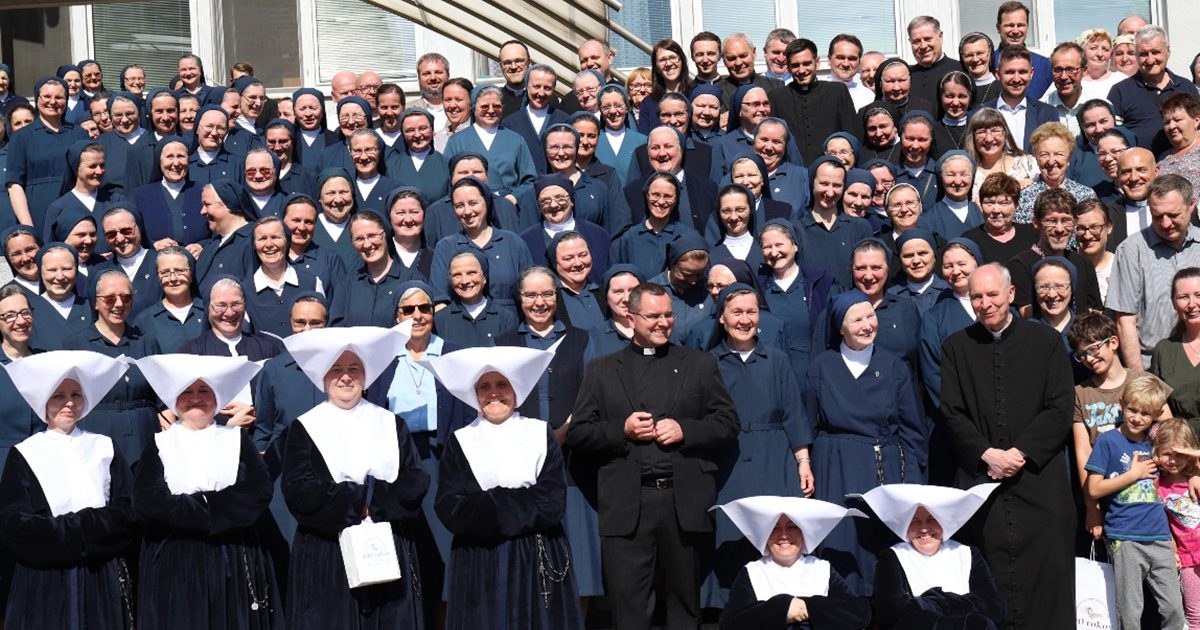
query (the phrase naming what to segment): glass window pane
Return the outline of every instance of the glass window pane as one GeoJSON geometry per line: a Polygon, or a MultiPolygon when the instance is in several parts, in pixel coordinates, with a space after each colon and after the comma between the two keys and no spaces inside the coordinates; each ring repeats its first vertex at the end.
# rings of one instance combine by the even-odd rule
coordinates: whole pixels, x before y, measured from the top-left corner
{"type": "Polygon", "coordinates": [[[1117,24],[1126,17],[1132,15],[1150,16],[1150,0],[1055,0],[1054,6],[1056,41],[1073,41],[1085,30],[1099,27],[1109,31],[1110,35],[1115,35],[1117,24]]]}
{"type": "MultiPolygon", "coordinates": [[[[249,62],[254,68],[254,75],[268,87],[299,87],[302,83],[300,67],[297,4],[294,0],[256,0],[252,2],[222,2],[223,23],[225,31],[225,58],[227,68],[239,61],[249,62]]],[[[211,83],[228,83],[228,76],[220,77],[208,76],[211,83]]]]}
{"type": "Polygon", "coordinates": [[[92,14],[95,58],[104,70],[106,89],[120,90],[120,72],[127,65],[139,65],[145,70],[147,91],[153,87],[165,87],[176,72],[179,57],[191,51],[190,20],[187,0],[158,0],[151,2],[142,2],[122,4],[94,4],[92,14]]]}
{"type": "MultiPolygon", "coordinates": [[[[729,35],[739,32],[746,34],[754,46],[759,49],[763,47],[768,33],[776,27],[775,16],[775,0],[703,0],[703,25],[705,30],[713,32],[724,40],[729,35]]],[[[688,54],[687,42],[681,42],[688,54]]]]}
{"type": "MultiPolygon", "coordinates": [[[[660,39],[672,37],[672,19],[670,5],[670,0],[645,0],[625,2],[622,9],[614,13],[613,19],[651,46],[660,39]]],[[[617,68],[631,68],[650,65],[649,55],[614,33],[610,33],[610,41],[616,52],[614,63],[617,68]]]]}
{"type": "Polygon", "coordinates": [[[822,58],[826,54],[829,42],[837,35],[843,33],[853,33],[861,40],[865,51],[876,50],[888,55],[897,53],[896,24],[896,5],[894,0],[860,0],[852,3],[841,0],[797,0],[797,5],[800,35],[814,41],[822,58]]]}
{"type": "MultiPolygon", "coordinates": [[[[965,34],[978,31],[987,35],[998,45],[999,34],[996,27],[998,7],[1006,0],[960,0],[959,4],[960,14],[960,33],[965,34]]],[[[1037,41],[1037,23],[1035,15],[1030,15],[1029,22],[1029,27],[1026,38],[1026,45],[1033,46],[1037,41]]],[[[947,42],[947,52],[957,49],[957,42],[952,47],[947,42]]],[[[1024,0],[1027,6],[1034,7],[1034,3],[1030,0],[1024,0]]]]}
{"type": "MultiPolygon", "coordinates": [[[[386,81],[415,79],[417,60],[414,24],[406,19],[366,2],[346,2],[342,0],[316,0],[316,10],[319,83],[328,83],[333,75],[339,71],[348,70],[358,73],[368,70],[376,72],[386,81]]],[[[451,68],[452,73],[462,71],[451,68]]]]}

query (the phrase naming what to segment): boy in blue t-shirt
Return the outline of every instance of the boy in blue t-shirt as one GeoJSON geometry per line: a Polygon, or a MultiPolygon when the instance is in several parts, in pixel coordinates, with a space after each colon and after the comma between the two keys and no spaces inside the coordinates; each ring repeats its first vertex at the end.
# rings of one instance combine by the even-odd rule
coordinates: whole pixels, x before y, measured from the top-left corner
{"type": "Polygon", "coordinates": [[[1166,513],[1155,486],[1156,467],[1147,433],[1160,414],[1168,396],[1166,385],[1152,374],[1142,374],[1129,380],[1122,392],[1121,403],[1124,419],[1116,429],[1099,434],[1085,468],[1088,472],[1086,490],[1092,500],[1100,500],[1104,515],[1104,528],[1114,569],[1118,612],[1122,628],[1129,630],[1140,627],[1143,605],[1143,583],[1147,586],[1157,600],[1164,628],[1186,628],[1175,554],[1166,513]]]}

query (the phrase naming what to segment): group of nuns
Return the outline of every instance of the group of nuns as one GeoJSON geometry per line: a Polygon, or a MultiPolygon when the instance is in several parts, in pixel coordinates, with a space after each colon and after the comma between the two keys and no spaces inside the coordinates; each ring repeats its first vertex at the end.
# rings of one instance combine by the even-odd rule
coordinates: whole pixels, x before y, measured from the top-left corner
{"type": "MultiPolygon", "coordinates": [[[[83,351],[51,351],[9,362],[3,370],[46,428],[14,446],[0,477],[0,534],[16,561],[5,621],[12,627],[162,628],[425,628],[419,556],[437,551],[416,545],[413,535],[431,481],[404,418],[363,398],[366,391],[405,349],[413,325],[309,330],[286,339],[288,353],[325,399],[295,419],[282,456],[281,494],[298,525],[286,574],[281,573],[261,530],[273,492],[270,473],[248,433],[217,418],[262,367],[241,357],[164,354],[133,359],[83,351]],[[134,367],[149,383],[173,421],[150,441],[133,472],[110,438],[85,429],[97,402],[134,367]],[[342,533],[364,523],[387,523],[399,577],[350,589],[342,533]]],[[[468,348],[420,361],[448,392],[477,411],[474,419],[450,433],[439,467],[434,504],[437,517],[454,536],[446,577],[446,627],[584,628],[564,522],[568,481],[558,440],[551,425],[518,411],[558,350],[468,348]]],[[[998,627],[1005,608],[979,551],[949,540],[999,484],[985,484],[965,491],[935,486],[890,483],[858,496],[901,541],[880,553],[873,600],[856,595],[830,563],[812,554],[842,519],[863,512],[816,499],[757,495],[718,505],[761,555],[739,568],[721,622],[721,628],[860,628],[874,618],[887,627],[998,627]]]]}
{"type": "MultiPolygon", "coordinates": [[[[371,103],[352,95],[335,104],[337,129],[327,128],[324,95],[307,87],[292,94],[294,120],[263,119],[265,87],[251,75],[227,90],[205,87],[198,58],[180,60],[181,87],[140,96],[115,93],[106,103],[113,128],[92,141],[67,113],[68,84],[53,76],[36,84],[36,117],[6,145],[8,206],[0,208],[0,245],[15,279],[0,291],[1,364],[76,370],[33,377],[57,386],[35,401],[10,370],[0,450],[13,450],[3,484],[34,494],[45,481],[23,443],[75,435],[74,420],[86,420],[88,443],[108,444],[103,493],[55,507],[48,497],[3,502],[4,517],[51,528],[59,557],[35,559],[44,530],[4,529],[18,564],[7,620],[111,626],[270,627],[414,627],[445,613],[447,626],[580,628],[589,597],[603,595],[594,465],[558,450],[588,361],[627,346],[635,328],[628,293],[646,281],[663,285],[677,314],[671,341],[713,353],[742,420],[738,443],[719,457],[718,501],[730,505],[753,495],[808,497],[806,507],[931,478],[929,409],[936,408],[940,342],[972,322],[965,281],[983,256],[969,239],[943,240],[912,222],[882,230],[877,215],[920,198],[913,185],[899,183],[863,218],[849,215],[850,198],[871,199],[876,183],[870,172],[825,155],[804,168],[780,119],[734,120],[719,153],[675,127],[636,133],[623,90],[608,85],[599,96],[608,113],[556,116],[536,132],[498,119],[503,92],[494,85],[472,90],[468,119],[446,141],[425,109],[403,109],[396,130],[377,125],[371,103]],[[350,590],[337,535],[368,518],[393,524],[402,579],[350,590]],[[113,531],[96,543],[64,524],[77,512],[121,510],[89,531],[113,531]],[[56,408],[73,422],[56,430],[48,404],[73,382],[80,399],[56,408]],[[757,151],[741,139],[782,133],[779,151],[757,151]],[[53,590],[21,584],[30,570],[63,580],[53,590]],[[184,585],[169,567],[197,566],[184,585]],[[65,597],[52,606],[19,589],[65,597]]],[[[807,552],[830,549],[829,589],[844,591],[848,628],[886,565],[877,555],[890,534],[861,519],[836,519],[810,535],[803,511],[786,508],[807,552]]],[[[767,542],[726,511],[719,512],[701,594],[704,606],[754,615],[743,569],[767,542]]],[[[821,603],[787,605],[786,623],[805,623],[821,603]]],[[[957,615],[960,605],[927,604],[922,590],[908,593],[918,609],[957,615]]],[[[874,618],[903,628],[897,607],[874,618]]],[[[782,507],[758,520],[779,524],[782,507]]]]}

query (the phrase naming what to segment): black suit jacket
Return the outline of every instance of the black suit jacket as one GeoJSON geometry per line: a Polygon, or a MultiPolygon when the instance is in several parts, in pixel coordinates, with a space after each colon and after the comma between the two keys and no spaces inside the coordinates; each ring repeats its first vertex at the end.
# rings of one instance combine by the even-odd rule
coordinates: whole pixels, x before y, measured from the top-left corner
{"type": "MultiPolygon", "coordinates": [[[[711,532],[713,525],[708,511],[716,499],[716,453],[736,439],[740,426],[736,410],[720,376],[715,358],[704,352],[671,344],[667,355],[658,360],[670,362],[678,378],[671,385],[671,401],[665,414],[679,423],[685,438],[669,452],[672,463],[676,512],[682,532],[711,532]]],[[[624,422],[630,414],[639,410],[635,402],[635,390],[626,362],[634,356],[630,351],[623,350],[594,360],[588,365],[567,434],[566,447],[592,454],[599,463],[598,482],[599,533],[603,536],[624,536],[635,532],[640,512],[641,474],[640,453],[624,435],[624,422]]]]}

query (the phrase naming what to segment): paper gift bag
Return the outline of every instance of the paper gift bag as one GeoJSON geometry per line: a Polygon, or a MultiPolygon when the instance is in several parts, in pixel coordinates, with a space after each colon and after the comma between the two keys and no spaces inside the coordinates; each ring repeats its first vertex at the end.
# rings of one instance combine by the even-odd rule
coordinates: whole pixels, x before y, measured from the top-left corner
{"type": "Polygon", "coordinates": [[[1075,557],[1076,586],[1075,590],[1077,630],[1112,630],[1118,628],[1114,573],[1111,564],[1075,557]]]}
{"type": "Polygon", "coordinates": [[[401,572],[391,522],[374,523],[368,516],[361,524],[344,529],[339,535],[339,543],[350,588],[401,580],[401,572]]]}

